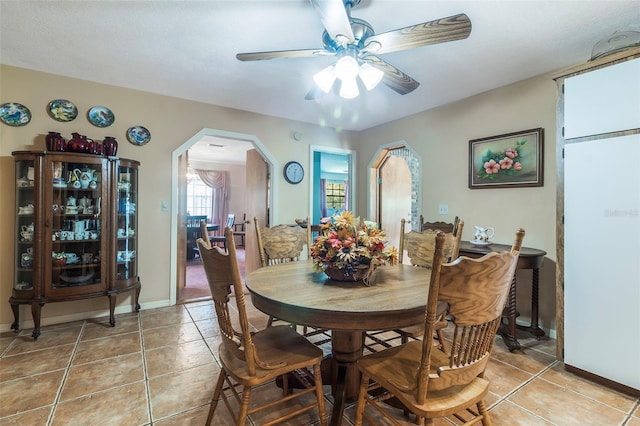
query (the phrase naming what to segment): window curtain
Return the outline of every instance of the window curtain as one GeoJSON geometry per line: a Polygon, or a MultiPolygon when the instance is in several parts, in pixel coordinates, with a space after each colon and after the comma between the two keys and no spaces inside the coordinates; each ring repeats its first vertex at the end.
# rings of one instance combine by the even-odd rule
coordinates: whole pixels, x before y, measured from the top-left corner
{"type": "Polygon", "coordinates": [[[218,171],[210,170],[194,169],[195,172],[206,185],[212,188],[212,223],[221,225],[218,234],[223,235],[224,229],[223,229],[228,213],[228,171],[218,171]]]}
{"type": "Polygon", "coordinates": [[[326,195],[326,179],[322,178],[320,180],[320,197],[322,219],[323,218],[328,216],[327,212],[326,195]]]}

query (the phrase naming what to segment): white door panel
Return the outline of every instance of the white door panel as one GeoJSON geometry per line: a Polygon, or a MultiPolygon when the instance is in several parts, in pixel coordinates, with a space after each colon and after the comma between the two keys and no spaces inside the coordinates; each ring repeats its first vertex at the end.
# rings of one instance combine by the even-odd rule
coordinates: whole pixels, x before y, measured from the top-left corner
{"type": "Polygon", "coordinates": [[[565,363],[640,390],[640,135],[626,136],[565,145],[565,215],[564,219],[565,311],[565,363]]]}

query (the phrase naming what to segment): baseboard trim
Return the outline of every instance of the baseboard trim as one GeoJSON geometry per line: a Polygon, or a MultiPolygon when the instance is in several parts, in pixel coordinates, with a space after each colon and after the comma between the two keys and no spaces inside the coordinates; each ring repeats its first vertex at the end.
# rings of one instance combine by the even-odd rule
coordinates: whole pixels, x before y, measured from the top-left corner
{"type": "Polygon", "coordinates": [[[570,365],[565,364],[565,370],[587,379],[596,383],[600,384],[617,391],[630,395],[634,397],[640,397],[640,390],[624,384],[611,380],[595,374],[570,365]]]}
{"type": "MultiPolygon", "coordinates": [[[[95,318],[104,317],[109,315],[109,309],[92,311],[83,312],[51,317],[41,317],[41,327],[58,324],[95,318]]],[[[141,304],[141,310],[158,308],[170,306],[170,299],[155,301],[141,304]]],[[[31,329],[35,326],[30,314],[24,320],[20,321],[20,330],[31,329]]],[[[117,316],[117,314],[129,313],[134,312],[134,307],[130,305],[117,306],[114,312],[117,316]]],[[[6,332],[11,330],[11,323],[0,324],[0,332],[6,332]]]]}

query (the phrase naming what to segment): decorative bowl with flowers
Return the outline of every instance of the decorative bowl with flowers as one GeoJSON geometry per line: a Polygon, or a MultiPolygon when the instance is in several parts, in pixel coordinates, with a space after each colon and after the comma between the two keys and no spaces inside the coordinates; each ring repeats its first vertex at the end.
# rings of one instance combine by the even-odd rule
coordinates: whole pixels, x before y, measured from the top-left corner
{"type": "Polygon", "coordinates": [[[397,263],[398,253],[395,247],[389,245],[384,231],[379,228],[375,222],[362,220],[347,210],[329,217],[323,218],[319,226],[319,233],[311,247],[311,256],[316,270],[323,271],[333,280],[346,281],[362,281],[367,285],[371,275],[377,266],[397,263]]]}

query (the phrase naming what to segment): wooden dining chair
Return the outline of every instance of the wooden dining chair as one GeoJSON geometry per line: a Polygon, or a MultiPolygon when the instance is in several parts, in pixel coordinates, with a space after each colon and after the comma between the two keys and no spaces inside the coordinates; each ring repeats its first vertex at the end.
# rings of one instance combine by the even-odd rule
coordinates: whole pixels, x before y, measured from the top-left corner
{"type": "Polygon", "coordinates": [[[258,218],[254,218],[255,227],[261,266],[264,267],[282,263],[297,261],[301,260],[301,255],[305,245],[308,244],[306,230],[298,226],[282,225],[278,225],[271,227],[261,227],[258,218]]]}
{"type": "MultiPolygon", "coordinates": [[[[254,217],[254,221],[258,246],[261,267],[266,267],[277,264],[289,262],[299,261],[304,245],[304,237],[302,233],[302,228],[285,225],[279,225],[268,228],[262,228],[258,218],[254,217]]],[[[267,323],[267,327],[271,327],[275,321],[280,321],[276,318],[270,315],[267,323]]]]}
{"type": "Polygon", "coordinates": [[[427,424],[433,424],[433,419],[452,415],[465,424],[481,421],[483,425],[491,425],[484,399],[489,387],[489,381],[484,375],[491,353],[517,263],[525,232],[520,228],[516,233],[511,251],[499,253],[492,252],[479,259],[461,257],[450,263],[444,263],[446,257],[444,250],[446,238],[443,233],[437,233],[429,286],[423,338],[365,356],[356,362],[361,375],[355,425],[363,425],[363,418],[374,425],[369,406],[392,424],[400,424],[384,401],[396,401],[404,409],[416,414],[416,423],[421,424],[424,418],[427,424]],[[435,349],[432,342],[438,321],[438,301],[447,302],[454,330],[450,354],[435,349]],[[474,416],[473,422],[463,417],[474,416]]]}
{"type": "Polygon", "coordinates": [[[234,230],[234,237],[240,237],[240,244],[238,244],[238,247],[245,247],[246,225],[248,223],[246,220],[246,213],[244,213],[241,222],[237,223],[236,224],[235,219],[233,225],[232,226],[234,230]]]}
{"type": "Polygon", "coordinates": [[[420,215],[420,220],[419,231],[421,232],[429,229],[434,230],[439,230],[446,233],[450,233],[457,234],[457,231],[460,220],[458,216],[455,217],[453,223],[448,223],[443,221],[425,222],[423,215],[420,215]]]}
{"type": "MultiPolygon", "coordinates": [[[[259,254],[262,268],[283,263],[299,261],[301,260],[305,244],[307,245],[307,257],[310,254],[311,234],[309,227],[303,228],[299,226],[279,225],[267,228],[261,227],[258,219],[254,218],[259,254]]],[[[330,331],[322,329],[315,329],[311,330],[305,326],[302,329],[302,334],[309,338],[313,336],[323,336],[320,340],[316,339],[315,343],[320,345],[330,341],[330,331]]],[[[274,322],[280,320],[270,315],[267,323],[267,327],[272,326],[274,322]]],[[[296,324],[290,324],[295,330],[296,324]]],[[[306,222],[309,223],[309,217],[306,222]]]]}
{"type": "MultiPolygon", "coordinates": [[[[399,250],[399,262],[403,262],[403,253],[406,248],[408,260],[414,265],[431,269],[433,257],[435,249],[435,237],[437,233],[442,231],[427,229],[421,232],[414,232],[404,233],[405,225],[405,220],[401,219],[401,228],[399,250]]],[[[443,232],[445,240],[443,250],[445,262],[449,262],[455,260],[458,256],[461,237],[464,226],[464,221],[461,221],[456,217],[455,229],[456,233],[450,232],[443,232]]],[[[439,320],[436,327],[436,335],[441,349],[446,352],[446,347],[443,329],[447,327],[448,323],[446,319],[447,313],[447,304],[441,301],[438,304],[439,320]]],[[[405,343],[410,339],[420,339],[424,332],[423,324],[416,325],[395,330],[401,337],[401,343],[405,343]]]]}
{"type": "MultiPolygon", "coordinates": [[[[202,238],[208,238],[210,245],[217,245],[217,243],[222,243],[225,250],[226,250],[226,237],[223,235],[209,235],[207,228],[207,224],[205,221],[201,221],[200,226],[202,238]]],[[[235,214],[228,214],[226,222],[223,231],[227,227],[233,227],[235,220],[235,214]]]]}
{"type": "Polygon", "coordinates": [[[326,425],[326,418],[320,364],[323,357],[323,351],[288,326],[275,326],[256,332],[250,329],[232,229],[228,226],[224,231],[228,253],[218,247],[209,245],[201,238],[196,241],[201,254],[217,317],[221,341],[217,351],[221,368],[214,391],[206,424],[210,426],[220,398],[231,412],[235,425],[246,425],[248,416],[284,403],[293,408],[285,413],[282,408],[271,411],[279,416],[268,424],[280,423],[317,408],[320,425],[326,425]],[[274,380],[280,376],[284,382],[282,398],[256,401],[251,400],[253,388],[274,380]],[[288,383],[289,374],[305,375],[307,380],[299,380],[307,386],[299,392],[289,392],[288,383]],[[229,300],[234,298],[238,321],[232,321],[234,314],[229,300]],[[239,407],[237,414],[232,411],[231,396],[239,407]],[[315,392],[315,399],[310,404],[306,395],[315,392]],[[240,394],[236,387],[240,385],[240,394]],[[291,400],[298,401],[292,405],[291,400]]]}
{"type": "Polygon", "coordinates": [[[207,219],[207,215],[190,215],[185,217],[186,235],[186,256],[187,260],[194,259],[198,253],[196,241],[199,236],[200,232],[200,222],[207,219]]]}
{"type": "MultiPolygon", "coordinates": [[[[211,238],[208,233],[207,225],[206,221],[202,220],[200,223],[201,238],[203,239],[203,243],[209,248],[212,246],[210,238],[211,238]]],[[[225,242],[226,244],[226,239],[225,242]]]]}

